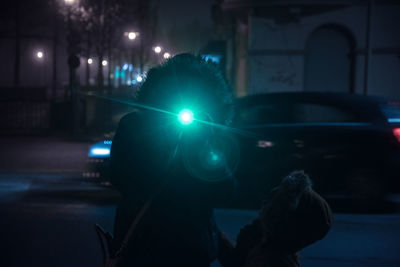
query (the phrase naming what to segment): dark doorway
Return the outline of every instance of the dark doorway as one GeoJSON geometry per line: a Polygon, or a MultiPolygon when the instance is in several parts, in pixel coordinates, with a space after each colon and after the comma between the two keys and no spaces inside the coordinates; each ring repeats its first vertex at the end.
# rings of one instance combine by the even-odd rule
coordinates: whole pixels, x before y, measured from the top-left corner
{"type": "Polygon", "coordinates": [[[306,45],[304,87],[305,91],[340,92],[354,93],[354,70],[355,58],[354,54],[355,46],[355,42],[350,32],[342,26],[336,25],[326,25],[319,28],[312,33],[309,38],[306,45]]]}

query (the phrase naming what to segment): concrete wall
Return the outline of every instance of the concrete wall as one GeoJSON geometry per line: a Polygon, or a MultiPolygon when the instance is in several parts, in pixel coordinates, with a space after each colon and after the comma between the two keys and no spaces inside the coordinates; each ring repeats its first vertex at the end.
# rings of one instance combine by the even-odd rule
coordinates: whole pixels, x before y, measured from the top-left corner
{"type": "MultiPolygon", "coordinates": [[[[366,23],[367,6],[357,6],[306,17],[302,17],[296,22],[284,24],[278,24],[271,19],[256,17],[251,18],[251,27],[249,39],[248,59],[249,63],[249,82],[248,93],[253,94],[265,92],[296,91],[303,91],[305,87],[305,68],[307,41],[314,31],[325,25],[336,25],[344,28],[355,42],[354,81],[354,91],[362,94],[364,82],[366,23]]],[[[368,94],[400,97],[400,35],[398,31],[400,24],[400,5],[387,6],[376,6],[373,13],[372,42],[373,54],[371,61],[370,85],[368,94]]]]}

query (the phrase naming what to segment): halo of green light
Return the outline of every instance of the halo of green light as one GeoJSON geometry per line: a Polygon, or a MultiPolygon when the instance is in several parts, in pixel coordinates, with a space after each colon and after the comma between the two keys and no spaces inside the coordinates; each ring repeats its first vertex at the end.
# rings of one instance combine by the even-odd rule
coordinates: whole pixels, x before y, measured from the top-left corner
{"type": "Polygon", "coordinates": [[[192,111],[188,109],[182,109],[178,114],[178,118],[179,122],[183,125],[190,125],[194,120],[194,115],[192,111]]]}

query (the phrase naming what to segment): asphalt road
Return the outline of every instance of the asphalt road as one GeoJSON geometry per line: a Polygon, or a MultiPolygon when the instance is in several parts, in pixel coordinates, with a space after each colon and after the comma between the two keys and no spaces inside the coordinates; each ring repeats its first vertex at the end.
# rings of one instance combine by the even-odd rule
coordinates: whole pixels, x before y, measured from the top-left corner
{"type": "MultiPolygon", "coordinates": [[[[29,172],[24,173],[4,172],[0,174],[0,210],[1,214],[0,227],[0,266],[101,266],[101,258],[100,247],[93,227],[93,223],[99,223],[107,230],[112,231],[115,210],[115,202],[118,195],[106,188],[94,185],[91,181],[83,180],[78,173],[61,174],[57,173],[37,174],[29,172]]],[[[395,212],[390,214],[335,214],[335,222],[332,230],[325,239],[305,249],[302,253],[303,266],[400,266],[400,214],[395,212]]],[[[216,210],[217,220],[221,229],[233,237],[237,234],[241,227],[252,220],[257,215],[257,211],[221,210],[216,210]]],[[[212,267],[220,266],[216,261],[212,267]]]]}

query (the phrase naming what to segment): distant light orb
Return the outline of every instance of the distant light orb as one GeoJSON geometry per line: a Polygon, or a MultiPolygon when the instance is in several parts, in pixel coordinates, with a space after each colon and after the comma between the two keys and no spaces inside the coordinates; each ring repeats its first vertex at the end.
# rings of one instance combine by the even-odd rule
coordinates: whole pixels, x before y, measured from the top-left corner
{"type": "Polygon", "coordinates": [[[143,78],[141,76],[137,76],[136,80],[138,81],[136,82],[140,82],[139,83],[143,81],[143,78]]]}
{"type": "Polygon", "coordinates": [[[42,51],[38,51],[36,54],[37,58],[41,59],[42,57],[43,59],[44,53],[42,51]]]}
{"type": "Polygon", "coordinates": [[[194,115],[192,111],[188,109],[184,109],[179,112],[178,117],[179,122],[183,125],[188,125],[192,123],[194,119],[194,115]]]}
{"type": "Polygon", "coordinates": [[[107,66],[108,64],[107,60],[103,60],[102,63],[103,66],[107,66]]]}
{"type": "Polygon", "coordinates": [[[137,35],[135,32],[130,32],[128,33],[128,37],[131,41],[132,40],[136,39],[137,35]]]}
{"type": "Polygon", "coordinates": [[[87,64],[92,64],[93,63],[93,59],[92,58],[88,58],[87,62],[89,63],[87,64]]]}
{"type": "Polygon", "coordinates": [[[63,1],[67,4],[72,4],[76,1],[74,0],[65,0],[63,1]]]}
{"type": "Polygon", "coordinates": [[[167,52],[163,54],[163,56],[166,60],[167,59],[171,57],[170,53],[167,52]]]}
{"type": "Polygon", "coordinates": [[[128,68],[130,66],[126,63],[125,63],[122,68],[125,72],[128,68]]]}
{"type": "Polygon", "coordinates": [[[154,49],[155,53],[159,54],[160,52],[161,54],[162,48],[159,46],[158,46],[154,47],[154,49]]]}

